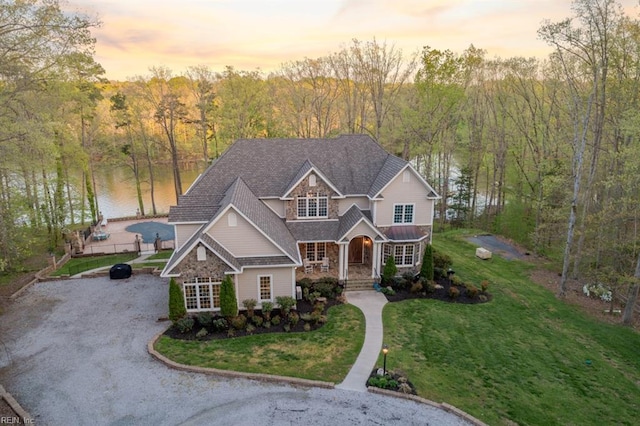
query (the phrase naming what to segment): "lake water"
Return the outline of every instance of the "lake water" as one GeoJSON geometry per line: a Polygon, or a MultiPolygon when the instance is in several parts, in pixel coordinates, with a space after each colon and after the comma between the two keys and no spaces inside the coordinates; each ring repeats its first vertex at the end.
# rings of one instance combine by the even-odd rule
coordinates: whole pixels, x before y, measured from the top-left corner
{"type": "MultiPolygon", "coordinates": [[[[126,166],[111,166],[95,169],[96,188],[98,204],[98,209],[107,219],[120,217],[135,216],[138,206],[134,175],[131,169],[126,166]]],[[[167,164],[154,166],[154,189],[156,209],[157,213],[168,213],[170,206],[177,204],[173,180],[171,165],[167,164]]],[[[183,191],[187,190],[194,181],[204,170],[206,166],[202,163],[191,163],[182,165],[181,174],[183,191]]],[[[145,176],[141,185],[142,189],[145,214],[152,214],[152,209],[149,179],[145,176]]]]}

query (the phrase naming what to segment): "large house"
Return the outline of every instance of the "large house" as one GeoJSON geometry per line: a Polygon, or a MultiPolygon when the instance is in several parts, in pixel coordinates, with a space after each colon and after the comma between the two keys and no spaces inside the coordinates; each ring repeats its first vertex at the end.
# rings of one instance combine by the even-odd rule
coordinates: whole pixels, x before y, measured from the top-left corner
{"type": "Polygon", "coordinates": [[[192,312],[219,310],[219,286],[225,275],[232,275],[238,301],[256,299],[260,308],[262,302],[275,300],[276,296],[295,296],[296,278],[306,274],[330,275],[347,282],[357,277],[373,280],[379,276],[388,257],[392,255],[399,269],[419,269],[424,246],[431,238],[435,200],[440,197],[408,162],[388,153],[367,135],[350,135],[329,139],[239,139],[198,178],[170,210],[169,222],[175,226],[176,249],[162,273],[162,277],[173,277],[182,285],[187,311],[192,312]]]}

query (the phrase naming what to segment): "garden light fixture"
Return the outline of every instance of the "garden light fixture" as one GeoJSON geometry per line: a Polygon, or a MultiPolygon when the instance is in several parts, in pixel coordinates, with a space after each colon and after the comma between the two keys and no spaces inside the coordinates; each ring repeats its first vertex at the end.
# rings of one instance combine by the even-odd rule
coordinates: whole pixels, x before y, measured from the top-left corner
{"type": "Polygon", "coordinates": [[[386,362],[388,350],[388,346],[386,344],[382,346],[383,360],[383,376],[387,375],[386,374],[386,362]]]}

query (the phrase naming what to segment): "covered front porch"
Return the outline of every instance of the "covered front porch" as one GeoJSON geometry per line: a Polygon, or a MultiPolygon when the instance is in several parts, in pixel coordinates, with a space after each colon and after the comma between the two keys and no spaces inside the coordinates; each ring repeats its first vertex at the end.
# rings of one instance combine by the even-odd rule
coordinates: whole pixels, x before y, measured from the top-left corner
{"type": "Polygon", "coordinates": [[[380,273],[379,267],[382,254],[382,242],[377,242],[364,235],[359,235],[347,241],[338,243],[332,242],[325,242],[303,243],[299,244],[300,252],[306,264],[296,269],[296,281],[305,278],[316,279],[329,276],[341,280],[364,280],[379,277],[380,273]]]}

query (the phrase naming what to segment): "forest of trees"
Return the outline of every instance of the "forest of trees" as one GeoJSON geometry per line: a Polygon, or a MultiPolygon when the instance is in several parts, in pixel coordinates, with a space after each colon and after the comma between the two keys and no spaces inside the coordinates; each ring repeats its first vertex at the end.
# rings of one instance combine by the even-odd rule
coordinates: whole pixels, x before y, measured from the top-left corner
{"type": "Polygon", "coordinates": [[[626,15],[614,0],[573,0],[573,16],[559,22],[545,22],[536,35],[555,49],[548,58],[488,58],[483,50],[473,45],[461,53],[424,46],[414,53],[402,52],[390,41],[347,40],[343,48],[324,57],[291,60],[267,75],[259,70],[245,71],[229,66],[220,72],[196,64],[181,76],[164,67],[150,67],[149,74],[127,81],[105,81],[102,66],[94,61],[92,29],[100,24],[85,16],[62,12],[57,0],[0,1],[0,271],[18,267],[40,234],[46,236],[51,251],[60,245],[62,229],[96,219],[93,172],[98,163],[107,161],[126,162],[135,174],[141,213],[154,213],[152,165],[164,161],[173,168],[176,196],[184,191],[179,166],[187,161],[213,161],[237,138],[325,138],[347,133],[367,133],[390,152],[410,161],[443,198],[438,208],[437,226],[475,227],[504,235],[563,265],[558,293],[566,292],[566,279],[577,278],[602,283],[617,292],[638,291],[640,212],[640,20],[626,15]],[[151,191],[151,207],[142,202],[143,191],[151,191]]]}

